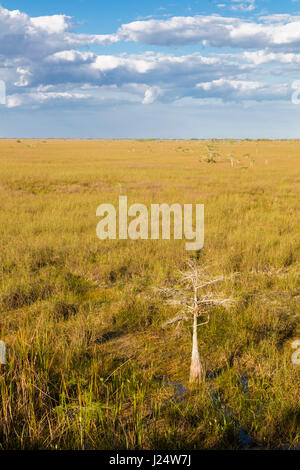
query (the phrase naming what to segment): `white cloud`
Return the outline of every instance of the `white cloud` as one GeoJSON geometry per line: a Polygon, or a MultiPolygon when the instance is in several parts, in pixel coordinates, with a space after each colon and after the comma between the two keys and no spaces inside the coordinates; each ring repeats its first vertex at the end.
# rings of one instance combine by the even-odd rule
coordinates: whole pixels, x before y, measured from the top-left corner
{"type": "MultiPolygon", "coordinates": [[[[0,6],[0,54],[2,61],[1,78],[6,80],[8,85],[8,107],[45,105],[47,103],[88,101],[87,95],[77,91],[92,90],[97,99],[116,104],[119,96],[121,101],[150,104],[156,101],[172,102],[189,99],[202,100],[210,99],[225,100],[286,99],[288,95],[287,79],[283,79],[283,84],[266,83],[268,75],[279,74],[283,67],[297,67],[300,61],[300,18],[289,15],[278,15],[259,18],[258,22],[219,16],[174,17],[162,20],[136,21],[123,25],[114,34],[78,34],[73,32],[71,17],[64,15],[57,15],[32,18],[18,10],[10,11],[0,6]],[[242,48],[243,52],[200,54],[199,52],[181,55],[175,55],[168,52],[146,52],[138,54],[105,54],[82,50],[83,46],[112,44],[119,41],[130,41],[167,46],[182,45],[200,42],[216,47],[242,48]],[[267,74],[263,68],[267,63],[270,69],[267,74]]],[[[254,6],[254,1],[232,1],[237,6],[254,6]]]]}
{"type": "Polygon", "coordinates": [[[22,103],[22,97],[23,96],[14,94],[14,95],[7,96],[6,101],[6,105],[8,108],[12,108],[20,106],[22,103]]]}
{"type": "Polygon", "coordinates": [[[20,87],[26,87],[29,83],[29,77],[31,74],[29,70],[27,68],[17,67],[16,71],[19,75],[19,76],[18,80],[14,83],[15,86],[20,87]]]}
{"type": "Polygon", "coordinates": [[[37,58],[44,57],[50,54],[58,51],[97,44],[104,44],[116,42],[119,39],[114,35],[95,35],[77,34],[70,32],[71,24],[71,18],[65,15],[56,15],[32,18],[18,10],[10,11],[0,6],[0,55],[8,57],[18,57],[37,58]]]}
{"type": "Polygon", "coordinates": [[[145,93],[144,98],[142,102],[144,104],[150,104],[154,103],[159,96],[163,95],[163,91],[160,87],[154,86],[149,88],[145,91],[145,93]]]}
{"type": "Polygon", "coordinates": [[[178,87],[194,87],[195,83],[225,76],[230,76],[247,72],[252,70],[253,65],[238,63],[225,57],[206,57],[198,53],[181,56],[177,56],[170,54],[154,53],[109,55],[97,55],[92,53],[76,51],[61,51],[46,58],[42,63],[32,63],[27,68],[28,87],[48,86],[62,86],[66,84],[77,86],[86,84],[94,86],[123,86],[127,84],[138,83],[148,87],[156,86],[170,89],[178,87]]]}
{"type": "Polygon", "coordinates": [[[256,90],[264,86],[263,85],[263,84],[259,82],[254,82],[238,80],[232,80],[221,79],[217,80],[213,80],[212,82],[206,82],[197,84],[196,87],[201,88],[206,91],[209,91],[215,88],[220,88],[225,89],[223,88],[228,87],[234,90],[249,91],[256,90]]]}
{"type": "Polygon", "coordinates": [[[77,64],[82,63],[90,63],[94,61],[96,57],[95,53],[89,52],[83,52],[75,50],[65,50],[63,51],[57,52],[51,55],[46,58],[46,61],[58,64],[62,64],[75,63],[77,64]]]}
{"type": "Polygon", "coordinates": [[[28,93],[8,95],[7,98],[7,108],[13,108],[18,107],[22,105],[30,105],[43,104],[47,102],[51,102],[68,101],[76,102],[79,100],[86,100],[90,98],[90,96],[85,94],[64,92],[47,92],[38,91],[34,92],[30,92],[28,93]]]}
{"type": "Polygon", "coordinates": [[[29,19],[33,26],[33,33],[39,29],[48,33],[49,34],[56,34],[64,32],[70,28],[70,23],[71,17],[64,15],[51,15],[53,16],[48,16],[36,17],[29,19]]]}
{"type": "Polygon", "coordinates": [[[300,18],[287,15],[278,17],[272,22],[272,18],[262,17],[260,23],[248,21],[237,18],[222,17],[217,15],[209,16],[179,17],[174,17],[164,20],[159,20],[137,21],[123,25],[117,32],[117,36],[119,40],[139,42],[146,44],[157,45],[183,45],[201,42],[205,44],[217,47],[248,48],[270,48],[287,47],[291,49],[300,49],[300,18]]]}
{"type": "Polygon", "coordinates": [[[255,9],[256,8],[255,4],[255,0],[230,0],[233,2],[232,9],[234,10],[251,11],[255,9]]]}
{"type": "Polygon", "coordinates": [[[237,101],[243,101],[252,100],[256,101],[271,100],[282,100],[287,99],[289,95],[290,87],[288,84],[280,84],[272,85],[261,82],[253,81],[241,80],[219,79],[204,83],[200,83],[196,85],[197,89],[203,90],[204,96],[213,97],[219,97],[226,101],[236,100],[237,101]]]}
{"type": "Polygon", "coordinates": [[[243,58],[250,62],[252,62],[257,65],[268,64],[266,63],[288,64],[294,64],[297,66],[300,62],[300,54],[291,53],[273,52],[269,52],[262,50],[257,51],[247,51],[242,54],[243,58]]]}

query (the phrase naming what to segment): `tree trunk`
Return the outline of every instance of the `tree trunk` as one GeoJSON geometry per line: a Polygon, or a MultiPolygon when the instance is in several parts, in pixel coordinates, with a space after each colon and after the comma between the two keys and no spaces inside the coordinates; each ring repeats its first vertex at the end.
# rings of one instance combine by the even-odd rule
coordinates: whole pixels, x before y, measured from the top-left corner
{"type": "Polygon", "coordinates": [[[190,373],[190,383],[196,383],[198,384],[202,382],[204,378],[204,374],[202,364],[200,358],[198,344],[197,326],[198,312],[198,297],[197,293],[198,289],[198,270],[196,270],[196,275],[194,283],[194,308],[193,331],[193,341],[191,362],[190,373]]]}
{"type": "Polygon", "coordinates": [[[194,315],[193,334],[193,340],[192,355],[191,359],[190,376],[190,383],[198,383],[198,384],[202,382],[204,377],[202,364],[201,363],[198,346],[197,329],[197,316],[196,311],[194,315]]]}
{"type": "Polygon", "coordinates": [[[6,346],[4,342],[2,341],[0,341],[0,368],[2,364],[5,365],[6,363],[6,346]]]}

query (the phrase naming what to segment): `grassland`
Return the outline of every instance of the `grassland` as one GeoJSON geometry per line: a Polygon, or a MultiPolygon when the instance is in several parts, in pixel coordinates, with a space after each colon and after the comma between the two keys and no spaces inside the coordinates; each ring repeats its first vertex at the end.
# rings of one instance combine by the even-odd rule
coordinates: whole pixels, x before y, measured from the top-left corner
{"type": "Polygon", "coordinates": [[[0,371],[0,449],[181,449],[300,448],[299,368],[291,363],[291,341],[300,338],[299,324],[300,306],[299,276],[300,234],[300,141],[126,141],[2,140],[0,144],[0,337],[8,346],[8,363],[0,371]],[[162,329],[161,325],[181,309],[168,303],[154,287],[177,286],[178,273],[191,253],[185,252],[185,241],[116,240],[100,241],[96,236],[96,207],[103,202],[117,205],[119,194],[127,194],[129,203],[205,203],[205,245],[198,260],[199,266],[212,276],[240,273],[231,279],[206,287],[208,293],[233,297],[237,302],[229,309],[213,307],[209,324],[199,328],[200,353],[206,369],[206,381],[198,387],[188,386],[191,345],[191,324],[187,322],[162,329]]]}

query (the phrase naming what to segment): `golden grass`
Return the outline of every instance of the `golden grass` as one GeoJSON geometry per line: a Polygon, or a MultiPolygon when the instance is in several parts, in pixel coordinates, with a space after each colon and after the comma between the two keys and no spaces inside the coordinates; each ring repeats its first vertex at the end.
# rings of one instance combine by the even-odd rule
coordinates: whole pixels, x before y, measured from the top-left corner
{"type": "Polygon", "coordinates": [[[239,448],[245,445],[264,448],[296,448],[300,445],[299,369],[291,363],[291,341],[300,337],[299,325],[300,183],[300,141],[136,141],[1,140],[0,145],[0,277],[0,339],[6,342],[9,352],[8,363],[0,372],[0,449],[78,449],[148,449],[239,448]],[[200,353],[207,369],[207,380],[200,388],[190,389],[187,384],[190,364],[191,330],[189,323],[163,330],[161,324],[179,311],[158,295],[152,287],[176,285],[177,270],[183,268],[186,257],[185,241],[99,241],[96,236],[96,207],[102,203],[117,203],[120,194],[128,195],[128,203],[205,203],[205,244],[198,261],[212,276],[240,272],[239,276],[211,288],[212,292],[234,297],[238,302],[229,310],[214,308],[210,323],[199,330],[200,353]]]}

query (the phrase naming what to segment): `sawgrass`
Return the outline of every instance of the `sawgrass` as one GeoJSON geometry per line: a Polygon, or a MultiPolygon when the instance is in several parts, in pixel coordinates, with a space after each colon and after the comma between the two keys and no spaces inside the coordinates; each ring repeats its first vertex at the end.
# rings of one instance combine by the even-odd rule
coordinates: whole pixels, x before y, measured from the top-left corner
{"type": "Polygon", "coordinates": [[[291,341],[300,338],[299,323],[300,304],[299,279],[300,234],[299,211],[300,181],[300,141],[178,141],[138,140],[134,141],[2,140],[0,144],[0,337],[8,347],[8,362],[0,372],[0,449],[183,449],[298,448],[300,444],[299,370],[291,361],[291,341]],[[197,261],[212,277],[236,273],[240,275],[206,289],[217,295],[231,296],[237,301],[229,310],[219,307],[212,310],[210,323],[199,329],[199,350],[206,369],[206,381],[199,387],[188,387],[191,346],[191,323],[183,322],[180,327],[161,328],[162,324],[180,311],[179,307],[170,306],[154,288],[175,286],[188,254],[184,241],[119,240],[102,242],[96,238],[96,207],[103,202],[117,204],[120,193],[128,196],[128,203],[205,203],[205,245],[197,261]]]}

